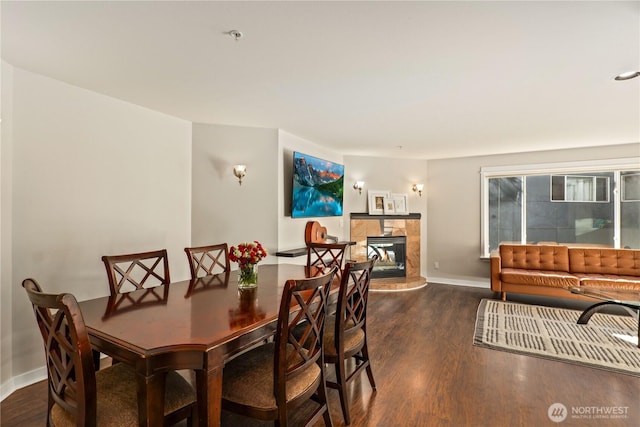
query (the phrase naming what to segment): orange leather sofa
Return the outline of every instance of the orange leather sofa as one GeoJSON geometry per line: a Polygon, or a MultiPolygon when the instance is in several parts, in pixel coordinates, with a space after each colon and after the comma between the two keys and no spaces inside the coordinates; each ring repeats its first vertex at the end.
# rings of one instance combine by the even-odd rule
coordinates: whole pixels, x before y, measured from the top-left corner
{"type": "Polygon", "coordinates": [[[521,293],[555,297],[585,299],[568,291],[570,287],[584,286],[608,288],[620,288],[640,291],[640,250],[623,249],[589,248],[570,247],[561,245],[524,245],[504,244],[491,254],[491,290],[501,293],[501,297],[504,301],[508,293],[521,293]]]}

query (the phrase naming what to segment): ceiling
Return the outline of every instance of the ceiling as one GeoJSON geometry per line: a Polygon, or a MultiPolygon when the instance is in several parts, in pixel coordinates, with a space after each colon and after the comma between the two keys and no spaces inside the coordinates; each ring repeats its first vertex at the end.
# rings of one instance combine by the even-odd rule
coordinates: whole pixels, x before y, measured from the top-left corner
{"type": "Polygon", "coordinates": [[[640,79],[613,81],[617,73],[640,69],[640,2],[457,1],[325,2],[205,2],[176,1],[140,2],[19,2],[1,1],[2,58],[14,66],[193,122],[278,128],[343,154],[428,159],[640,142],[640,79]],[[244,36],[236,41],[227,32],[238,29],[244,36]]]}

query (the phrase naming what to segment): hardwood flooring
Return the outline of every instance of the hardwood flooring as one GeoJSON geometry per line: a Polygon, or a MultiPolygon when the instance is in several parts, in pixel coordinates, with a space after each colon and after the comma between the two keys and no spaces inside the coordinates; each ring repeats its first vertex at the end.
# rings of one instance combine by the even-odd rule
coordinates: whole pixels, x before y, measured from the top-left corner
{"type": "MultiPolygon", "coordinates": [[[[476,347],[471,344],[477,307],[480,299],[495,297],[491,290],[436,284],[431,284],[424,288],[407,292],[371,293],[369,305],[369,342],[377,391],[373,393],[365,374],[353,382],[351,390],[351,425],[355,427],[436,426],[636,426],[640,425],[640,378],[571,364],[476,347]],[[552,423],[547,414],[550,404],[563,403],[570,413],[563,423],[552,423]],[[585,419],[587,411],[609,410],[614,407],[619,411],[626,411],[621,418],[604,418],[595,414],[585,419]],[[571,410],[582,412],[582,418],[572,418],[571,410]]],[[[1,403],[1,427],[46,425],[46,385],[41,382],[15,392],[1,403]]],[[[509,300],[584,309],[586,302],[510,295],[509,300]]],[[[262,427],[274,424],[255,421],[224,412],[222,426],[262,427]]],[[[334,426],[344,426],[337,391],[328,390],[334,426]]],[[[311,406],[304,406],[290,416],[290,424],[298,426],[311,406]]]]}

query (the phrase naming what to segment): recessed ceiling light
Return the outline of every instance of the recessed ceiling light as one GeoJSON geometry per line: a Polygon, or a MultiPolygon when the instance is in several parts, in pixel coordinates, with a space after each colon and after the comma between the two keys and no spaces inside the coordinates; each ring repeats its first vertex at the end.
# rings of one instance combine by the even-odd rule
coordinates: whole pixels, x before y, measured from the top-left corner
{"type": "Polygon", "coordinates": [[[622,73],[616,76],[615,79],[619,81],[632,79],[636,77],[640,76],[640,71],[632,71],[628,72],[622,73]]]}

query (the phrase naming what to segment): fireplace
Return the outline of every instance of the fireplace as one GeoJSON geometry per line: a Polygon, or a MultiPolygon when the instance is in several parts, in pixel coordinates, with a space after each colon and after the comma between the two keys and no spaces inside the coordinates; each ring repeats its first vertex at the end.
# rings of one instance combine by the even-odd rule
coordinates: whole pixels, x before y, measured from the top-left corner
{"type": "Polygon", "coordinates": [[[367,236],[367,257],[369,258],[376,254],[379,257],[372,272],[372,278],[406,277],[406,236],[375,236],[377,237],[367,236]]]}
{"type": "Polygon", "coordinates": [[[379,290],[404,290],[419,287],[426,283],[426,279],[420,275],[421,269],[421,246],[421,213],[410,213],[406,215],[370,215],[366,213],[350,213],[350,240],[356,243],[350,247],[350,259],[360,263],[376,252],[369,246],[368,239],[375,238],[383,238],[377,242],[384,245],[394,243],[391,247],[376,248],[381,252],[392,250],[395,258],[394,263],[384,262],[385,258],[377,263],[379,272],[374,270],[374,279],[371,283],[372,289],[379,290]],[[398,237],[404,240],[404,246],[398,245],[398,241],[388,240],[398,237]],[[388,270],[396,270],[392,272],[388,270]]]}

